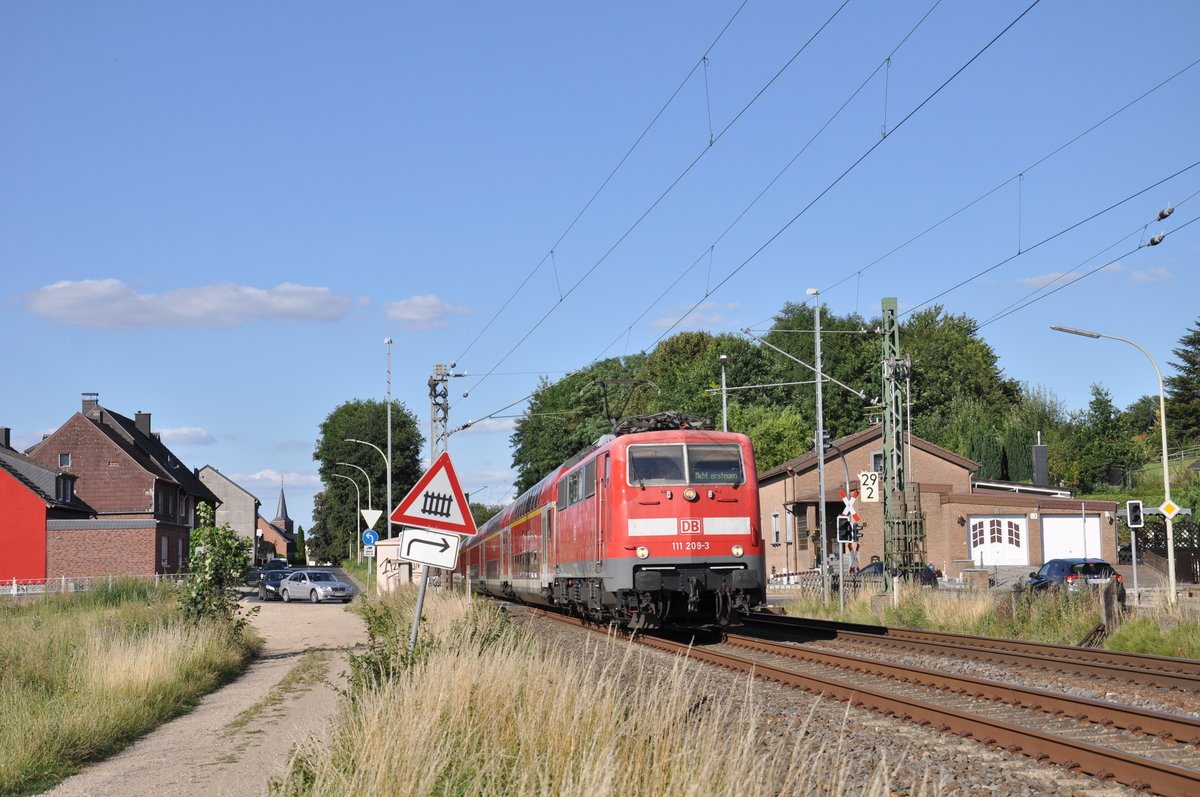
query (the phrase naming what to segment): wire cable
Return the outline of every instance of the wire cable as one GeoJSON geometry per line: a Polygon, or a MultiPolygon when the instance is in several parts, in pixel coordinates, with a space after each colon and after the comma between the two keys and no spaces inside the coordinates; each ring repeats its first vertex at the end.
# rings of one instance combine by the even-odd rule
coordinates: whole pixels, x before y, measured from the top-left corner
{"type": "Polygon", "coordinates": [[[525,278],[473,339],[454,362],[461,362],[479,340],[488,330],[564,240],[608,185],[695,74],[698,68],[707,61],[708,54],[715,48],[750,0],[744,0],[714,39],[701,58],[693,66],[645,128],[612,169],[592,195],[551,246],[548,254],[537,263],[525,278]]]}

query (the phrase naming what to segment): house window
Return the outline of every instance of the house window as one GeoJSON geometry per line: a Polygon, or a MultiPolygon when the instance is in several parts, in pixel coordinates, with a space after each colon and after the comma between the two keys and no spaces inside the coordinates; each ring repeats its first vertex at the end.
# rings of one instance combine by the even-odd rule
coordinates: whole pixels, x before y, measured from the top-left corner
{"type": "Polygon", "coordinates": [[[884,459],[882,450],[871,452],[871,461],[872,465],[871,470],[877,473],[882,473],[884,459]]]}
{"type": "Polygon", "coordinates": [[[160,540],[160,552],[161,563],[164,568],[168,565],[168,541],[166,537],[162,537],[160,540]]]}
{"type": "Polygon", "coordinates": [[[780,545],[780,514],[777,510],[772,513],[772,544],[776,546],[780,545]]]}
{"type": "Polygon", "coordinates": [[[58,464],[60,468],[66,468],[71,466],[71,453],[60,453],[58,456],[58,464]]]}
{"type": "Polygon", "coordinates": [[[73,488],[74,480],[70,478],[61,476],[56,479],[56,500],[63,503],[70,503],[73,498],[73,488]]]}
{"type": "Polygon", "coordinates": [[[1015,547],[1021,547],[1021,529],[1019,524],[1015,521],[1011,520],[1007,522],[1008,540],[1009,544],[1015,547]]]}
{"type": "Polygon", "coordinates": [[[985,523],[982,521],[974,521],[971,526],[971,547],[974,549],[984,545],[985,539],[985,523]]]}
{"type": "Polygon", "coordinates": [[[185,544],[182,538],[178,542],[178,564],[181,569],[184,564],[184,554],[185,544]]]}
{"type": "Polygon", "coordinates": [[[996,517],[989,521],[990,543],[1001,544],[1004,542],[1003,529],[1003,522],[996,517]]]}

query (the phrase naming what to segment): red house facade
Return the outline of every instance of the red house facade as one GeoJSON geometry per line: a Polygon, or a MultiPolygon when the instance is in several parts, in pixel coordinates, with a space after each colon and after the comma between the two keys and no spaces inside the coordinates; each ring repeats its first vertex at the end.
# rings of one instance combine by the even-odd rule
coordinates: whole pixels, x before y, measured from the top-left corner
{"type": "Polygon", "coordinates": [[[177,573],[186,571],[190,532],[195,526],[197,503],[218,504],[218,499],[159,439],[150,427],[151,414],[138,412],[133,420],[100,406],[97,394],[84,394],[82,410],[28,452],[30,460],[74,478],[77,498],[91,509],[91,517],[47,519],[45,541],[45,574],[47,578],[116,575],[145,575],[177,573]]]}
{"type": "Polygon", "coordinates": [[[0,427],[0,583],[39,581],[46,578],[48,529],[49,523],[66,519],[87,519],[91,510],[74,496],[75,477],[50,468],[46,468],[11,448],[9,428],[0,427]]]}

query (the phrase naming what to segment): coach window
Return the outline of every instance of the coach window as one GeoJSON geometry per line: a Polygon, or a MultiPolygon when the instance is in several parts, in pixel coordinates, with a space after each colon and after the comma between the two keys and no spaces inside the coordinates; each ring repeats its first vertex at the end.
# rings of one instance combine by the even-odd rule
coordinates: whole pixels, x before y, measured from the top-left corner
{"type": "Polygon", "coordinates": [[[582,488],[582,498],[588,498],[594,495],[596,491],[596,460],[592,459],[587,462],[582,470],[582,477],[583,481],[582,488]]]}

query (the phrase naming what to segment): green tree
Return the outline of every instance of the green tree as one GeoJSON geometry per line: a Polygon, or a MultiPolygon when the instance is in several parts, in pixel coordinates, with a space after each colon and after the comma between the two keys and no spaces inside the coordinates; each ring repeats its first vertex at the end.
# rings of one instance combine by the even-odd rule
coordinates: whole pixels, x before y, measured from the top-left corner
{"type": "Polygon", "coordinates": [[[238,601],[237,588],[248,564],[249,542],[241,540],[228,525],[214,526],[215,511],[207,504],[200,504],[196,510],[201,525],[191,532],[189,558],[191,577],[184,585],[180,603],[188,617],[196,620],[211,619],[232,623],[239,634],[244,626],[244,620],[238,619],[238,601]]]}
{"type": "Polygon", "coordinates": [[[1077,414],[1073,420],[1073,431],[1068,441],[1075,466],[1075,482],[1082,490],[1091,491],[1107,482],[1107,468],[1111,463],[1129,468],[1144,461],[1145,452],[1137,442],[1123,415],[1113,404],[1109,392],[1097,383],[1090,387],[1092,396],[1086,411],[1077,414]]]}
{"type": "MultiPolygon", "coordinates": [[[[322,423],[313,456],[325,487],[314,499],[313,526],[306,544],[315,560],[339,563],[348,556],[356,536],[357,522],[354,486],[344,479],[333,478],[334,472],[360,482],[360,492],[365,496],[368,492],[359,471],[336,464],[343,461],[363,468],[370,480],[370,492],[377,509],[383,509],[385,516],[395,507],[385,507],[387,491],[387,468],[380,451],[387,453],[387,404],[376,400],[353,400],[338,405],[322,423]],[[379,452],[368,445],[350,442],[352,438],[378,446],[379,452]]],[[[392,499],[397,502],[406,495],[422,474],[420,459],[423,442],[415,416],[397,400],[392,404],[392,499]]]]}
{"type": "Polygon", "coordinates": [[[293,559],[293,564],[303,565],[307,563],[306,544],[303,526],[298,526],[295,537],[296,543],[295,552],[293,559]]]}
{"type": "Polygon", "coordinates": [[[1168,433],[1172,441],[1179,445],[1191,445],[1200,440],[1200,321],[1180,339],[1180,347],[1172,350],[1179,362],[1170,362],[1171,366],[1176,369],[1176,373],[1164,380],[1167,401],[1168,433]]]}
{"type": "Polygon", "coordinates": [[[813,417],[805,417],[798,409],[790,407],[774,408],[768,406],[745,404],[730,409],[730,430],[740,432],[750,437],[754,446],[757,469],[761,472],[768,470],[813,448],[816,427],[813,417]]]}
{"type": "Polygon", "coordinates": [[[503,509],[503,505],[499,504],[491,504],[489,505],[476,502],[470,502],[469,507],[473,518],[477,528],[480,527],[503,509]]]}

